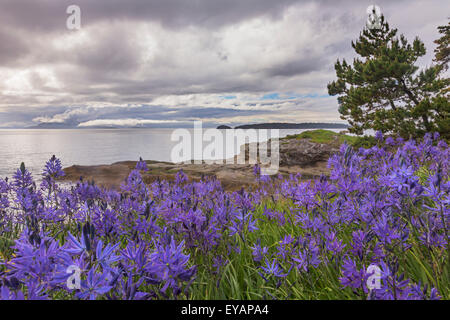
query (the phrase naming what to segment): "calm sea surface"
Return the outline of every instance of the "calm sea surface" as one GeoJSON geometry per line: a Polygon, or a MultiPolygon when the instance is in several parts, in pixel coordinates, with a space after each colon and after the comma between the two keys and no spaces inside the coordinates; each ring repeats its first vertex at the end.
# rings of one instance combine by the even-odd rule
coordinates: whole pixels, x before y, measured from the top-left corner
{"type": "MultiPolygon", "coordinates": [[[[35,177],[39,177],[46,161],[54,154],[61,159],[63,167],[74,165],[88,165],[109,164],[120,161],[131,160],[137,160],[141,157],[146,160],[171,161],[172,148],[180,142],[171,140],[172,129],[84,129],[80,130],[58,129],[0,129],[0,177],[11,177],[23,161],[26,166],[32,172],[35,177]]],[[[280,138],[291,134],[299,133],[306,130],[280,130],[280,138]]],[[[343,129],[335,129],[336,133],[343,129]]],[[[209,143],[204,142],[204,146],[209,143]]]]}

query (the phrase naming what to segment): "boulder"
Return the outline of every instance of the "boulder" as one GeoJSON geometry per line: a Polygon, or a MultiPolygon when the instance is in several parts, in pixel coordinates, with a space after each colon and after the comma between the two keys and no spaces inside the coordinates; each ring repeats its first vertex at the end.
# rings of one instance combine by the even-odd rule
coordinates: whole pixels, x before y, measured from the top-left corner
{"type": "Polygon", "coordinates": [[[301,166],[312,166],[319,162],[326,162],[331,155],[339,150],[338,148],[331,145],[311,142],[309,139],[289,139],[280,141],[280,166],[290,166],[294,165],[301,166]]]}

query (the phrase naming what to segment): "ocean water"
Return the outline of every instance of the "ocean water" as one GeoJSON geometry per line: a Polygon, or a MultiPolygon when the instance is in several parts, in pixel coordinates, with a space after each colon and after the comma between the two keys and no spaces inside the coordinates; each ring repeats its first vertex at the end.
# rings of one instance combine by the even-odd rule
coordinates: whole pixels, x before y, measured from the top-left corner
{"type": "MultiPolygon", "coordinates": [[[[0,129],[0,178],[11,177],[23,161],[35,178],[39,178],[46,161],[54,155],[61,159],[64,168],[73,165],[90,165],[109,164],[120,161],[137,160],[141,157],[146,160],[171,161],[172,149],[180,142],[170,140],[174,129],[61,129],[0,129]]],[[[291,134],[300,133],[306,130],[279,130],[280,138],[291,134]]],[[[232,156],[238,152],[227,151],[226,157],[232,156]]],[[[336,133],[343,129],[335,129],[336,133]]],[[[205,147],[209,142],[204,142],[205,147]]],[[[189,130],[192,134],[194,130],[189,130]]]]}

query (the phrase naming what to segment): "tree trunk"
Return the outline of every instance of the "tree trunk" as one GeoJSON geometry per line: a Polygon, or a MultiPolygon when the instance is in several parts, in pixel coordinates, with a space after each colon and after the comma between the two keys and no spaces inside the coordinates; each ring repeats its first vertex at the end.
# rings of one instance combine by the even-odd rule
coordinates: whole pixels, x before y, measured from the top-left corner
{"type": "MultiPolygon", "coordinates": [[[[401,81],[403,88],[404,91],[408,96],[414,103],[416,106],[420,103],[419,102],[412,92],[406,87],[406,84],[404,80],[402,78],[401,81]]],[[[431,127],[429,122],[428,117],[426,114],[422,114],[421,118],[422,118],[424,125],[428,133],[429,132],[431,131],[431,127]]]]}

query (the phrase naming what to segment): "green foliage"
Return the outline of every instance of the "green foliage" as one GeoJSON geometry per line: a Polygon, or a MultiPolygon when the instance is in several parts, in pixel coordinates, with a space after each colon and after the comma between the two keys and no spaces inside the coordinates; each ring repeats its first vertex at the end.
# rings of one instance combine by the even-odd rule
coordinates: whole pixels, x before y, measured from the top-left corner
{"type": "Polygon", "coordinates": [[[425,185],[426,182],[432,174],[432,173],[427,166],[423,166],[419,168],[415,174],[419,179],[420,183],[423,185],[425,185]]]}
{"type": "Polygon", "coordinates": [[[342,133],[338,133],[328,130],[318,129],[320,130],[312,130],[306,131],[296,135],[290,135],[284,139],[308,139],[315,143],[330,144],[335,146],[339,146],[344,142],[357,148],[363,147],[366,148],[374,146],[376,142],[375,138],[371,136],[357,136],[347,135],[342,133]]]}
{"type": "Polygon", "coordinates": [[[355,137],[346,136],[348,135],[339,134],[335,132],[328,130],[318,129],[320,130],[316,130],[306,131],[302,133],[297,136],[297,139],[309,139],[313,142],[318,143],[322,143],[329,144],[335,142],[337,139],[341,143],[352,140],[355,137]]]}
{"type": "Polygon", "coordinates": [[[358,149],[359,148],[369,148],[375,146],[377,143],[376,139],[372,136],[366,136],[355,137],[357,138],[350,144],[354,147],[358,149]]]}
{"type": "Polygon", "coordinates": [[[411,44],[403,35],[397,36],[397,29],[391,29],[382,16],[380,29],[364,29],[356,42],[352,42],[352,46],[359,56],[350,64],[344,60],[336,62],[335,67],[337,80],[328,84],[328,91],[330,95],[338,95],[339,110],[342,119],[348,120],[351,126],[349,132],[362,135],[365,130],[371,129],[390,134],[399,134],[406,138],[421,136],[426,132],[437,131],[444,135],[448,135],[449,122],[448,117],[450,106],[445,89],[448,85],[448,79],[443,79],[439,76],[443,69],[442,65],[435,65],[419,71],[416,61],[427,53],[422,41],[416,37],[411,44]]]}
{"type": "Polygon", "coordinates": [[[448,64],[450,60],[450,21],[447,25],[443,26],[439,26],[438,29],[439,33],[443,35],[438,39],[433,42],[437,44],[437,48],[435,50],[435,57],[434,61],[441,65],[442,65],[443,69],[447,70],[448,68],[448,64]]]}

